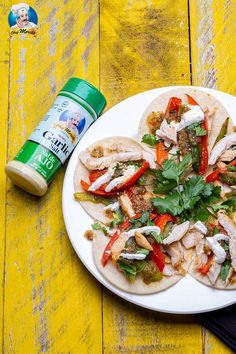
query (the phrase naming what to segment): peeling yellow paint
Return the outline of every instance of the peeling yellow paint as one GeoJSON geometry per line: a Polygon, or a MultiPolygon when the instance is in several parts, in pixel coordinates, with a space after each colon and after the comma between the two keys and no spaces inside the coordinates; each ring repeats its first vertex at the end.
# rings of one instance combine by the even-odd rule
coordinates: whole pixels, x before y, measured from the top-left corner
{"type": "Polygon", "coordinates": [[[141,91],[156,87],[171,85],[186,84],[190,84],[190,73],[189,62],[187,2],[182,0],[175,4],[172,0],[166,1],[137,1],[133,2],[121,1],[112,1],[104,0],[100,2],[100,26],[101,30],[100,35],[101,40],[100,45],[101,49],[100,54],[101,61],[100,68],[100,74],[102,79],[101,87],[105,95],[109,97],[109,104],[117,103],[118,101],[141,91]]]}
{"type": "Polygon", "coordinates": [[[236,37],[235,35],[236,31],[235,19],[236,13],[236,1],[220,1],[211,0],[209,1],[200,0],[196,1],[190,1],[190,19],[191,41],[192,66],[193,80],[193,84],[203,86],[214,88],[236,95],[236,83],[234,79],[235,75],[236,61],[235,53],[236,37]]]}
{"type": "MultiPolygon", "coordinates": [[[[64,171],[60,171],[45,197],[40,199],[28,195],[8,182],[7,187],[6,225],[5,294],[4,310],[5,314],[4,329],[4,349],[6,353],[38,353],[42,352],[53,353],[99,353],[102,349],[101,314],[101,296],[100,287],[79,261],[72,248],[65,231],[61,207],[61,191],[64,171]]],[[[38,38],[23,38],[15,37],[11,39],[9,115],[9,132],[8,159],[12,158],[52,104],[58,91],[70,76],[82,77],[98,86],[99,82],[98,68],[99,64],[98,39],[97,2],[93,2],[91,9],[87,13],[83,11],[84,4],[74,0],[68,0],[65,5],[53,0],[49,2],[31,1],[30,5],[38,12],[40,32],[38,38]],[[81,57],[89,44],[93,42],[95,37],[96,41],[87,53],[87,68],[81,57]],[[86,37],[82,35],[81,29],[85,27],[91,17],[93,19],[91,26],[87,26],[86,37]],[[67,11],[67,26],[74,26],[65,29],[64,18],[67,11]]],[[[3,83],[7,94],[7,77],[3,83]]],[[[7,108],[2,108],[5,118],[7,108]]],[[[1,156],[1,167],[5,164],[1,156]]],[[[2,130],[7,133],[6,127],[2,130]]],[[[1,64],[1,70],[5,67],[1,64]]]]}

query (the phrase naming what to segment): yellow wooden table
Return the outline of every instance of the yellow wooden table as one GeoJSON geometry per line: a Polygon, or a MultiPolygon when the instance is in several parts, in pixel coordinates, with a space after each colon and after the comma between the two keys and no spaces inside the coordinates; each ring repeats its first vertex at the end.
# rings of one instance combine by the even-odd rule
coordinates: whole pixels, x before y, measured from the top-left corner
{"type": "Polygon", "coordinates": [[[157,313],[138,308],[118,298],[100,286],[79,261],[68,239],[62,218],[61,193],[64,171],[60,172],[50,187],[46,196],[40,199],[30,196],[12,185],[11,181],[6,181],[3,169],[7,160],[11,159],[54,101],[56,94],[68,78],[75,76],[86,79],[101,89],[108,101],[108,108],[126,97],[151,88],[170,85],[187,85],[191,84],[210,87],[236,94],[236,58],[235,54],[236,40],[236,0],[141,0],[51,0],[47,1],[33,0],[29,3],[39,14],[39,34],[37,38],[15,36],[10,40],[7,19],[12,2],[5,0],[0,3],[0,135],[1,139],[0,162],[0,238],[1,305],[0,310],[3,353],[74,353],[78,354],[121,353],[232,353],[217,338],[201,327],[193,316],[176,316],[157,313]]]}

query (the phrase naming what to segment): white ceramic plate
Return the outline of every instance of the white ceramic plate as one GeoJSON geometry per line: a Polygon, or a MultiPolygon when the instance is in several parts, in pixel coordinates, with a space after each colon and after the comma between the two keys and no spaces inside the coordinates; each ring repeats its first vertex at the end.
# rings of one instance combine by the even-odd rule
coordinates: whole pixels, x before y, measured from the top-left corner
{"type": "MultiPolygon", "coordinates": [[[[93,261],[91,250],[92,243],[83,237],[84,232],[91,227],[92,220],[83,209],[73,198],[74,189],[73,184],[73,177],[78,158],[79,152],[97,140],[114,135],[119,136],[136,137],[138,127],[140,119],[144,111],[151,101],[160,94],[174,87],[165,87],[144,92],[129,98],[121,102],[109,110],[93,124],[77,146],[69,162],[64,180],[63,191],[63,214],[66,227],[71,243],[80,259],[93,276],[101,283],[114,293],[126,300],[143,307],[157,311],[180,314],[187,314],[205,312],[215,310],[232,304],[236,302],[236,290],[227,291],[213,289],[200,283],[188,275],[173,286],[168,289],[156,294],[146,295],[135,295],[120,290],[108,282],[100,273],[97,269],[93,261]]],[[[210,93],[222,102],[234,118],[235,112],[236,98],[228,94],[210,89],[198,88],[204,91],[210,93]]]]}

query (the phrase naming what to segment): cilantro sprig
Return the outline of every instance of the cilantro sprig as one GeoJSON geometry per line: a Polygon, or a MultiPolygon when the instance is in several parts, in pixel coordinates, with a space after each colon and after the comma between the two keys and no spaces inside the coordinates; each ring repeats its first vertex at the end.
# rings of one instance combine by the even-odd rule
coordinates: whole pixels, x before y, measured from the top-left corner
{"type": "Polygon", "coordinates": [[[209,208],[211,204],[217,202],[220,197],[220,187],[216,187],[211,183],[206,183],[202,176],[193,176],[181,183],[181,179],[192,162],[191,154],[187,154],[180,163],[173,159],[164,161],[163,166],[163,170],[157,173],[156,184],[157,186],[154,192],[166,191],[166,197],[162,198],[158,197],[152,198],[152,204],[161,214],[168,213],[174,216],[179,216],[184,219],[188,219],[191,217],[198,220],[206,221],[210,214],[209,208]]]}
{"type": "Polygon", "coordinates": [[[91,225],[91,226],[93,230],[101,230],[104,234],[106,236],[108,235],[108,231],[106,227],[99,222],[96,222],[91,225]]]}
{"type": "Polygon", "coordinates": [[[150,212],[145,210],[139,218],[134,218],[129,220],[132,226],[132,228],[138,228],[144,226],[150,226],[154,225],[150,220],[150,212]]]}
{"type": "Polygon", "coordinates": [[[206,135],[207,133],[206,129],[205,129],[201,127],[201,123],[194,123],[190,125],[186,128],[189,130],[194,130],[197,137],[201,137],[206,135]]]}
{"type": "Polygon", "coordinates": [[[142,142],[147,144],[151,146],[155,146],[157,144],[157,140],[155,136],[156,135],[149,134],[145,134],[144,136],[143,134],[142,141],[142,142]]]}

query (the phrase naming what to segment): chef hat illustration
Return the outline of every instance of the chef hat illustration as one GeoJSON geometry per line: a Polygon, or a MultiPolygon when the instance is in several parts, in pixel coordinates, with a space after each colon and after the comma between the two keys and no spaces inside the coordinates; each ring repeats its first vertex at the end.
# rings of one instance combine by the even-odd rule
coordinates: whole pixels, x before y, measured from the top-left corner
{"type": "Polygon", "coordinates": [[[29,5],[25,3],[20,3],[18,4],[12,5],[11,10],[13,14],[17,17],[19,17],[20,16],[20,12],[24,9],[28,14],[29,9],[29,5]]]}

